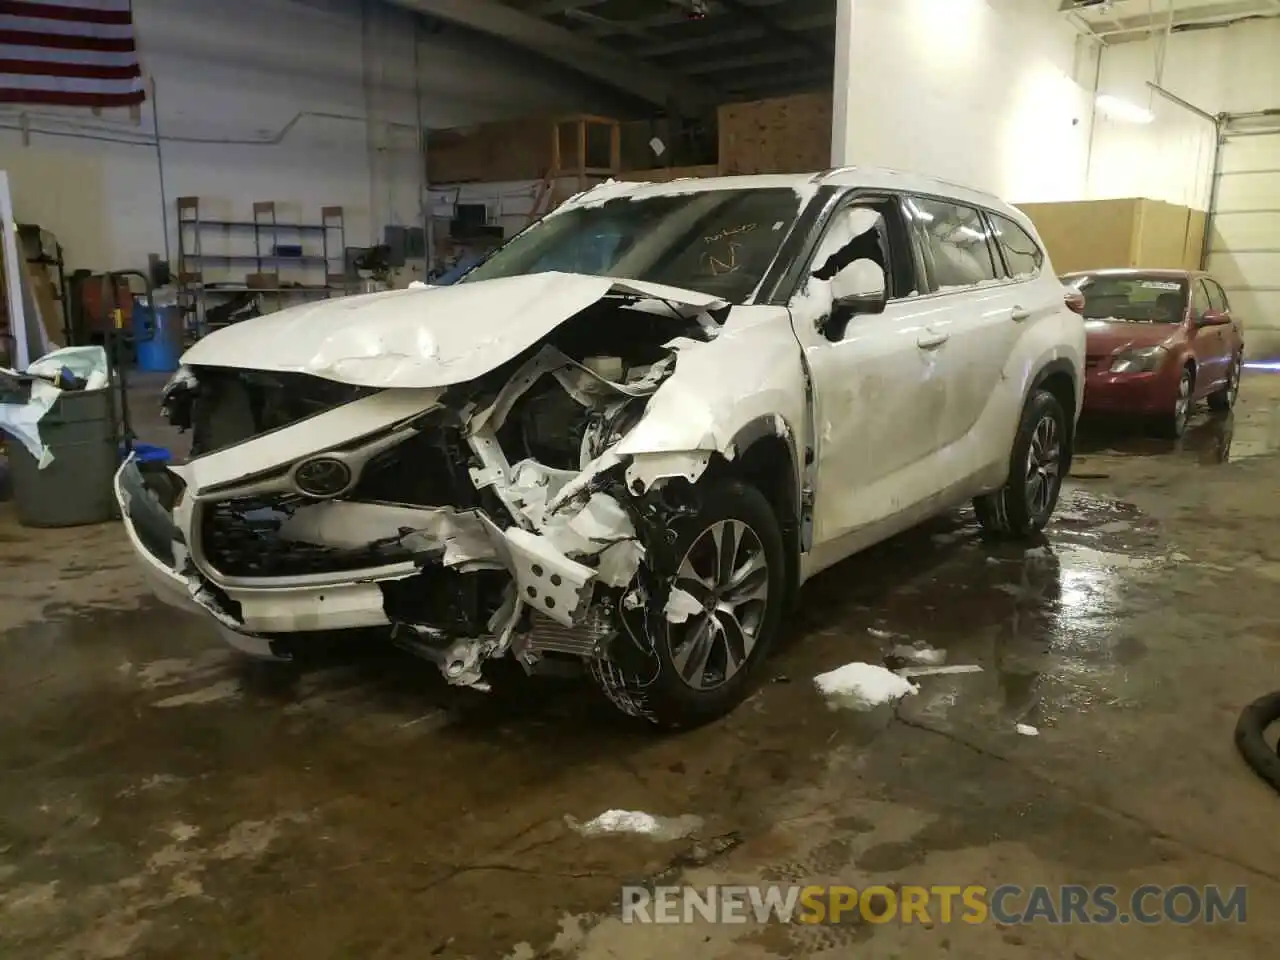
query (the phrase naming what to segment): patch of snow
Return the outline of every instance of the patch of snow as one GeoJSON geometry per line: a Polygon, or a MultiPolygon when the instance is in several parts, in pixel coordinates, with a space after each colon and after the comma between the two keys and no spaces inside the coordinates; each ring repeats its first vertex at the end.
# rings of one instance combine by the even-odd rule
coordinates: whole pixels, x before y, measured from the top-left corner
{"type": "Polygon", "coordinates": [[[846,707],[858,710],[869,710],[879,705],[895,701],[907,695],[917,693],[919,688],[902,677],[882,666],[861,662],[854,662],[815,677],[814,682],[820,693],[827,697],[832,707],[846,707]]]}
{"type": "Polygon", "coordinates": [[[669,622],[676,623],[685,623],[689,617],[703,612],[703,605],[688,592],[679,588],[673,588],[670,592],[667,602],[664,608],[664,615],[669,622]]]}
{"type": "Polygon", "coordinates": [[[1039,731],[1036,727],[1018,722],[1015,727],[1018,734],[1034,737],[1039,735],[1039,731]]]}
{"type": "Polygon", "coordinates": [[[895,672],[900,676],[907,678],[914,678],[927,676],[965,674],[982,672],[983,668],[979,665],[973,664],[959,664],[946,666],[927,666],[905,667],[899,669],[895,672]]]}
{"type": "Polygon", "coordinates": [[[238,696],[240,691],[240,682],[234,678],[215,683],[190,693],[172,696],[159,701],[152,705],[157,708],[169,708],[192,705],[204,705],[234,698],[238,696]]]}
{"type": "Polygon", "coordinates": [[[895,635],[894,633],[880,629],[874,628],[868,628],[867,633],[873,637],[878,639],[885,640],[892,639],[895,635]]]}
{"type": "Polygon", "coordinates": [[[681,839],[695,833],[702,825],[702,819],[691,814],[672,818],[659,817],[640,811],[630,811],[618,809],[610,809],[583,824],[567,816],[566,821],[570,827],[583,836],[590,837],[617,834],[632,834],[645,836],[661,841],[681,839]]]}
{"type": "Polygon", "coordinates": [[[926,646],[911,646],[903,644],[898,644],[891,651],[891,656],[916,664],[927,665],[939,665],[944,663],[946,659],[946,651],[926,646]]]}
{"type": "Polygon", "coordinates": [[[170,837],[178,843],[184,843],[196,837],[200,831],[198,827],[180,822],[171,825],[167,830],[170,837]]]}

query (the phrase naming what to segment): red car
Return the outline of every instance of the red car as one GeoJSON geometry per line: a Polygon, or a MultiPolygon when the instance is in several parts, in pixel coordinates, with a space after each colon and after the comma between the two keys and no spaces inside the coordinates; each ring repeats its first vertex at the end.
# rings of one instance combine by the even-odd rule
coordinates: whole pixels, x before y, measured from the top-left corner
{"type": "Polygon", "coordinates": [[[1181,437],[1193,404],[1204,398],[1214,410],[1230,410],[1238,394],[1243,358],[1243,331],[1221,286],[1205,273],[1178,270],[1107,269],[1066,274],[1060,278],[1067,288],[1066,301],[1086,318],[1086,380],[1083,405],[1084,412],[1140,415],[1152,419],[1166,436],[1181,437]]]}

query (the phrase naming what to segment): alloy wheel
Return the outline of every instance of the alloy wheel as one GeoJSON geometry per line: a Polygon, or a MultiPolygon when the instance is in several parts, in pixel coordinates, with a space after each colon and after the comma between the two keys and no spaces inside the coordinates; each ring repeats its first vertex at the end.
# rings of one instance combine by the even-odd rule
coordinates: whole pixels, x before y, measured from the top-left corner
{"type": "Polygon", "coordinates": [[[1175,401],[1174,420],[1177,430],[1180,434],[1185,425],[1189,415],[1191,392],[1191,382],[1190,375],[1184,372],[1180,381],[1178,395],[1175,401]]]}
{"type": "Polygon", "coordinates": [[[1053,416],[1045,415],[1038,422],[1033,433],[1027,456],[1025,492],[1028,511],[1034,517],[1040,517],[1048,510],[1060,478],[1062,451],[1057,420],[1053,416]]]}
{"type": "Polygon", "coordinates": [[[673,665],[684,683],[697,691],[707,691],[723,685],[745,665],[756,643],[767,606],[769,594],[769,568],[763,545],[754,529],[740,520],[724,520],[711,524],[695,539],[681,561],[671,589],[685,591],[702,607],[681,623],[668,623],[668,642],[673,665]]]}
{"type": "Polygon", "coordinates": [[[1229,372],[1228,395],[1229,406],[1234,406],[1239,393],[1240,383],[1242,372],[1242,357],[1236,357],[1233,362],[1229,372]]]}

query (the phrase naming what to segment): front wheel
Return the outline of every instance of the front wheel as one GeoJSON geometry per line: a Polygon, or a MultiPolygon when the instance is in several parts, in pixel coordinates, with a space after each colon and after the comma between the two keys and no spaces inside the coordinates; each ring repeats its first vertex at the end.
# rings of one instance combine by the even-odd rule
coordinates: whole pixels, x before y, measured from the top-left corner
{"type": "Polygon", "coordinates": [[[1160,434],[1169,439],[1178,439],[1184,434],[1191,411],[1194,385],[1194,377],[1190,367],[1185,367],[1182,371],[1173,405],[1172,410],[1159,418],[1157,425],[1160,434]]]}
{"type": "Polygon", "coordinates": [[[974,506],[979,520],[987,532],[1000,537],[1023,538],[1036,534],[1046,526],[1056,505],[1065,467],[1069,460],[1070,432],[1066,414],[1061,404],[1051,392],[1039,388],[1028,398],[1012,448],[1008,478],[1004,486],[999,490],[975,499],[974,506]]]}
{"type": "Polygon", "coordinates": [[[713,482],[701,491],[700,504],[693,515],[676,520],[673,556],[680,558],[663,609],[649,609],[635,633],[653,648],[649,663],[627,666],[611,660],[593,661],[591,674],[613,704],[624,712],[667,728],[690,728],[726,715],[753,690],[755,677],[779,630],[786,595],[785,548],[779,522],[770,504],[756,488],[736,480],[713,482]]]}
{"type": "Polygon", "coordinates": [[[1232,360],[1228,372],[1227,382],[1222,388],[1209,396],[1207,401],[1210,408],[1216,411],[1227,411],[1233,408],[1238,396],[1242,371],[1242,356],[1237,355],[1232,360]]]}

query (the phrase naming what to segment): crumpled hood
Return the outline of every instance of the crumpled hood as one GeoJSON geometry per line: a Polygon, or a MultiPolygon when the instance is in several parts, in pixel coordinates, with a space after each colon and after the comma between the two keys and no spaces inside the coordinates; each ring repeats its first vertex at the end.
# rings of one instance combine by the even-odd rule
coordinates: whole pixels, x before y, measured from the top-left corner
{"type": "Polygon", "coordinates": [[[229,326],[197,342],[182,358],[182,364],[305,373],[345,383],[382,388],[424,388],[443,387],[472,380],[511,360],[569,319],[612,292],[656,297],[698,311],[724,304],[713,296],[662,285],[577,274],[549,272],[439,287],[402,290],[325,300],[297,306],[229,326]]]}

